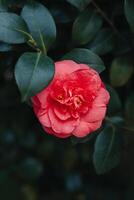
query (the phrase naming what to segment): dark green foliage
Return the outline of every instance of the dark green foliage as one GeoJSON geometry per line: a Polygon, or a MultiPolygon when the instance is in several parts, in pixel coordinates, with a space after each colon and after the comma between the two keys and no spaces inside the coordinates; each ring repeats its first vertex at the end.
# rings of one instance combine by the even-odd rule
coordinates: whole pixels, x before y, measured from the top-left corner
{"type": "Polygon", "coordinates": [[[78,63],[82,63],[87,64],[91,67],[93,68],[100,73],[101,72],[105,69],[104,63],[103,62],[96,54],[89,50],[87,49],[77,48],[75,49],[74,49],[70,52],[66,54],[62,57],[62,59],[73,60],[77,62],[78,63]]]}
{"type": "Polygon", "coordinates": [[[80,10],[80,11],[85,9],[86,7],[92,0],[67,0],[67,1],[80,10]]]}
{"type": "Polygon", "coordinates": [[[0,3],[0,200],[73,200],[129,200],[134,199],[134,161],[133,157],[134,153],[134,81],[133,77],[134,65],[134,0],[128,0],[52,0],[1,0],[0,3]],[[100,129],[83,138],[78,138],[74,137],[64,140],[53,137],[44,132],[35,116],[31,105],[30,98],[48,86],[52,79],[54,74],[54,62],[62,59],[71,59],[79,63],[84,63],[97,70],[105,84],[110,94],[110,100],[106,116],[100,129]],[[21,104],[21,99],[27,102],[21,104]]]}
{"type": "Polygon", "coordinates": [[[26,22],[30,31],[31,34],[35,41],[37,46],[41,47],[42,49],[46,51],[46,47],[47,49],[51,46],[55,39],[56,35],[56,29],[55,24],[51,15],[47,9],[41,4],[34,2],[32,2],[27,5],[24,6],[22,10],[21,15],[26,22]]]}
{"type": "Polygon", "coordinates": [[[24,53],[19,59],[16,65],[15,70],[15,77],[19,88],[21,92],[22,98],[23,101],[33,96],[39,92],[46,86],[48,85],[53,77],[54,71],[54,65],[53,61],[47,56],[41,54],[43,53],[24,53]]]}
{"type": "Polygon", "coordinates": [[[72,38],[74,42],[80,45],[81,45],[85,44],[91,41],[95,36],[101,27],[103,22],[101,17],[94,11],[88,9],[84,11],[75,19],[72,30],[72,38]],[[84,31],[81,31],[82,30],[84,31]]]}
{"type": "Polygon", "coordinates": [[[117,87],[125,85],[131,77],[133,73],[134,68],[133,67],[133,63],[132,58],[128,57],[126,57],[122,56],[124,57],[119,57],[114,59],[111,66],[110,76],[111,84],[116,87],[117,85],[117,87]]]}
{"type": "Polygon", "coordinates": [[[105,29],[101,29],[100,32],[99,30],[96,36],[93,41],[88,44],[90,45],[87,45],[87,49],[88,48],[92,51],[98,54],[99,55],[103,55],[112,51],[115,45],[114,42],[114,34],[111,29],[107,28],[103,28],[105,29]]]}
{"type": "Polygon", "coordinates": [[[125,10],[125,14],[128,22],[132,30],[134,31],[134,17],[133,13],[134,9],[134,1],[132,0],[125,0],[125,5],[124,6],[125,10]]]}
{"type": "Polygon", "coordinates": [[[96,170],[96,171],[98,174],[102,174],[110,170],[119,164],[120,160],[121,147],[120,142],[120,136],[116,129],[112,124],[111,126],[104,127],[104,129],[98,136],[95,143],[95,148],[93,156],[93,160],[96,170]]]}
{"type": "Polygon", "coordinates": [[[26,24],[23,19],[19,16],[15,14],[11,13],[1,12],[0,15],[0,37],[1,41],[13,44],[17,44],[26,42],[27,37],[25,36],[28,36],[24,33],[29,31],[28,30],[26,24]]]}

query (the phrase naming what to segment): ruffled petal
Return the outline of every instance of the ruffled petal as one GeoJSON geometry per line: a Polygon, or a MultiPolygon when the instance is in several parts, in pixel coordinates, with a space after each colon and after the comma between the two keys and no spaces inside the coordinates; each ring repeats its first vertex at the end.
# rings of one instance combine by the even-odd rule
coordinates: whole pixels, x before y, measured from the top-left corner
{"type": "Polygon", "coordinates": [[[102,121],[94,122],[95,123],[90,123],[83,121],[81,121],[77,128],[74,130],[72,134],[77,137],[84,137],[94,131],[98,129],[98,127],[99,129],[102,123],[102,121]]]}
{"type": "Polygon", "coordinates": [[[109,93],[108,92],[105,88],[102,87],[99,92],[97,97],[96,98],[93,103],[93,105],[98,107],[105,106],[108,104],[110,97],[109,93]]]}
{"type": "Polygon", "coordinates": [[[87,70],[91,69],[87,64],[79,64],[80,68],[83,69],[89,69],[87,70]]]}
{"type": "Polygon", "coordinates": [[[71,116],[69,112],[60,112],[63,111],[56,108],[54,108],[54,112],[57,117],[61,120],[66,120],[70,118],[71,116]]]}
{"type": "Polygon", "coordinates": [[[49,86],[43,90],[39,93],[33,97],[32,98],[32,102],[34,106],[39,106],[43,108],[43,109],[47,107],[48,105],[48,97],[50,93],[50,86],[49,86]]]}
{"type": "Polygon", "coordinates": [[[82,117],[82,120],[90,123],[91,122],[95,122],[101,120],[103,120],[105,116],[106,112],[106,107],[102,106],[104,107],[92,107],[87,114],[82,117]]]}
{"type": "Polygon", "coordinates": [[[80,69],[80,65],[71,60],[62,60],[64,61],[60,61],[55,63],[55,77],[54,78],[58,76],[62,76],[61,77],[65,75],[67,75],[71,73],[80,69]]]}
{"type": "Polygon", "coordinates": [[[38,116],[38,118],[40,122],[43,126],[50,127],[51,127],[50,119],[49,118],[48,113],[44,113],[44,114],[38,116]]]}
{"type": "Polygon", "coordinates": [[[73,120],[69,119],[70,120],[63,121],[57,118],[53,110],[51,109],[49,109],[48,113],[51,124],[51,126],[54,132],[58,133],[62,133],[69,134],[75,129],[79,122],[78,118],[77,120],[73,120]]]}
{"type": "Polygon", "coordinates": [[[71,136],[71,134],[57,133],[52,130],[52,128],[43,127],[43,128],[45,131],[46,132],[52,135],[54,135],[59,138],[67,138],[71,136]]]}
{"type": "Polygon", "coordinates": [[[99,121],[104,119],[106,112],[106,105],[108,104],[109,98],[109,93],[105,90],[107,89],[101,88],[100,93],[99,91],[98,95],[94,101],[92,105],[91,109],[89,109],[89,112],[85,115],[83,115],[82,120],[90,123],[91,122],[99,121]]]}

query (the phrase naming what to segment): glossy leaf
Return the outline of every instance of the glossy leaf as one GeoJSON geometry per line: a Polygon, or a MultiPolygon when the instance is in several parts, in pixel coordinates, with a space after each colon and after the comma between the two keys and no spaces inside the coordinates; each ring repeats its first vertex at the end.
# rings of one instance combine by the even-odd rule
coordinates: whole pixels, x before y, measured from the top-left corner
{"type": "Polygon", "coordinates": [[[64,59],[65,61],[65,59],[69,60],[70,59],[76,61],[78,63],[82,63],[87,64],[94,69],[100,73],[105,69],[104,63],[103,62],[100,57],[91,51],[87,49],[81,48],[78,48],[74,49],[70,52],[64,55],[62,59],[62,60],[64,59]]]}
{"type": "Polygon", "coordinates": [[[11,51],[12,50],[12,46],[9,44],[2,42],[0,42],[0,52],[4,52],[11,51]]]}
{"type": "Polygon", "coordinates": [[[134,1],[132,0],[125,0],[125,6],[124,4],[126,18],[132,30],[134,31],[134,1]]]}
{"type": "Polygon", "coordinates": [[[113,50],[114,46],[113,36],[113,32],[110,29],[106,28],[101,30],[100,30],[93,41],[87,45],[87,49],[88,48],[92,51],[100,55],[103,55],[113,50]]]}
{"type": "Polygon", "coordinates": [[[48,49],[53,43],[56,37],[56,28],[55,23],[50,13],[46,7],[39,3],[32,1],[32,2],[24,6],[24,7],[22,10],[21,16],[23,17],[27,24],[31,34],[36,42],[38,46],[46,51],[45,48],[47,48],[48,49]]]}
{"type": "Polygon", "coordinates": [[[104,129],[98,136],[95,143],[95,148],[93,156],[93,161],[97,174],[102,174],[107,172],[118,165],[120,161],[120,153],[121,151],[120,138],[119,134],[116,131],[115,127],[111,126],[108,126],[104,128],[104,129]]]}
{"type": "Polygon", "coordinates": [[[113,86],[117,86],[117,87],[125,85],[131,77],[133,73],[133,63],[132,65],[131,60],[130,58],[122,57],[118,57],[120,58],[116,58],[113,60],[110,72],[110,77],[111,83],[113,86]]]}
{"type": "Polygon", "coordinates": [[[66,0],[81,11],[85,9],[86,7],[92,0],[66,0]]]}
{"type": "Polygon", "coordinates": [[[28,31],[27,27],[23,19],[19,16],[15,14],[11,13],[1,12],[0,15],[0,40],[7,43],[16,44],[22,43],[26,42],[27,38],[27,35],[23,33],[25,32],[29,32],[28,31]]]}
{"type": "Polygon", "coordinates": [[[43,55],[40,53],[24,53],[19,59],[16,65],[15,70],[15,75],[16,81],[21,93],[23,102],[24,101],[33,96],[39,92],[48,85],[53,77],[54,73],[54,64],[52,60],[48,57],[43,55]]]}
{"type": "Polygon", "coordinates": [[[91,41],[95,36],[101,27],[103,22],[101,17],[94,11],[88,9],[84,11],[76,18],[76,19],[73,25],[72,34],[72,38],[74,42],[80,45],[83,45],[91,41]]]}
{"type": "Polygon", "coordinates": [[[114,115],[120,112],[122,107],[121,101],[118,94],[115,89],[108,85],[107,84],[107,89],[109,92],[110,96],[110,100],[108,106],[108,115],[114,115]]]}

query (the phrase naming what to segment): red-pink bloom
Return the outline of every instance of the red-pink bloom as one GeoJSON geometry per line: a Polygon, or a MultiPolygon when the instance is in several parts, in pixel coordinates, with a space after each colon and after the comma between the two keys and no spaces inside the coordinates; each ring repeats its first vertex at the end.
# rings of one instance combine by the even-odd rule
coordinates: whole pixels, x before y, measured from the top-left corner
{"type": "Polygon", "coordinates": [[[73,135],[77,137],[83,137],[98,129],[101,125],[106,113],[106,108],[109,101],[109,94],[106,89],[100,78],[98,73],[87,65],[85,64],[78,64],[73,61],[69,60],[63,60],[55,63],[55,74],[53,79],[49,86],[32,98],[33,105],[34,111],[36,115],[43,127],[45,131],[56,136],[61,138],[65,138],[73,135]]]}

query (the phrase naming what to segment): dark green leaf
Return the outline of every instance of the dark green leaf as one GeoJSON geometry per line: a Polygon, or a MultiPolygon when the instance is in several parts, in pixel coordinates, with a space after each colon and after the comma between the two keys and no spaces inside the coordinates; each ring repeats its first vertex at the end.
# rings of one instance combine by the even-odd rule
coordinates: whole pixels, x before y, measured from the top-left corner
{"type": "Polygon", "coordinates": [[[113,36],[113,32],[110,29],[106,28],[101,30],[100,30],[93,41],[87,45],[87,49],[88,48],[94,52],[100,55],[103,55],[113,50],[114,46],[113,36]]]}
{"type": "Polygon", "coordinates": [[[72,34],[72,38],[74,42],[80,45],[86,44],[87,43],[91,41],[95,36],[101,27],[103,22],[101,17],[94,11],[90,10],[86,10],[80,14],[76,19],[73,25],[72,34]]]}
{"type": "Polygon", "coordinates": [[[107,88],[110,94],[110,100],[108,106],[108,115],[112,115],[116,114],[121,110],[122,106],[121,101],[118,95],[118,94],[115,89],[110,86],[107,86],[107,88]]]}
{"type": "Polygon", "coordinates": [[[49,11],[41,4],[36,2],[32,2],[31,4],[25,5],[22,11],[21,15],[24,19],[26,22],[31,33],[31,34],[39,47],[45,49],[46,46],[47,50],[52,44],[54,41],[56,37],[56,28],[55,23],[49,11]]]}
{"type": "Polygon", "coordinates": [[[124,121],[124,119],[122,117],[118,116],[112,116],[114,117],[110,117],[110,121],[114,124],[117,125],[121,125],[124,121]]]}
{"type": "Polygon", "coordinates": [[[26,25],[23,19],[19,16],[15,14],[11,13],[1,12],[0,15],[0,40],[7,43],[17,44],[26,42],[27,37],[28,36],[24,34],[24,32],[28,32],[27,26],[26,25]]]}
{"type": "Polygon", "coordinates": [[[85,9],[86,7],[92,0],[66,0],[81,11],[85,9]]]}
{"type": "Polygon", "coordinates": [[[70,52],[64,55],[62,59],[62,60],[64,59],[77,61],[75,62],[80,63],[87,64],[91,67],[100,73],[105,69],[104,63],[103,62],[98,55],[97,55],[91,51],[87,49],[81,48],[77,48],[75,49],[74,49],[70,52]]]}
{"type": "Polygon", "coordinates": [[[134,1],[132,0],[125,0],[125,5],[124,6],[125,10],[125,14],[128,22],[132,30],[134,31],[134,1]]]}
{"type": "Polygon", "coordinates": [[[115,127],[111,126],[106,126],[105,128],[98,136],[95,143],[95,148],[93,156],[93,161],[97,174],[102,174],[107,172],[118,165],[120,161],[121,146],[120,137],[120,136],[116,131],[115,127]]]}
{"type": "Polygon", "coordinates": [[[25,100],[33,96],[39,92],[48,85],[53,77],[54,73],[54,64],[52,60],[48,57],[43,55],[40,53],[24,53],[19,59],[16,65],[15,70],[15,76],[17,84],[20,90],[22,96],[22,100],[25,100]]]}
{"type": "Polygon", "coordinates": [[[9,44],[2,42],[0,42],[0,52],[4,52],[11,51],[12,50],[12,46],[9,44]]]}
{"type": "Polygon", "coordinates": [[[117,87],[125,85],[131,77],[133,73],[133,64],[131,63],[131,59],[129,58],[124,57],[120,57],[118,58],[117,58],[113,60],[110,72],[110,77],[111,83],[113,86],[117,86],[117,87]]]}

